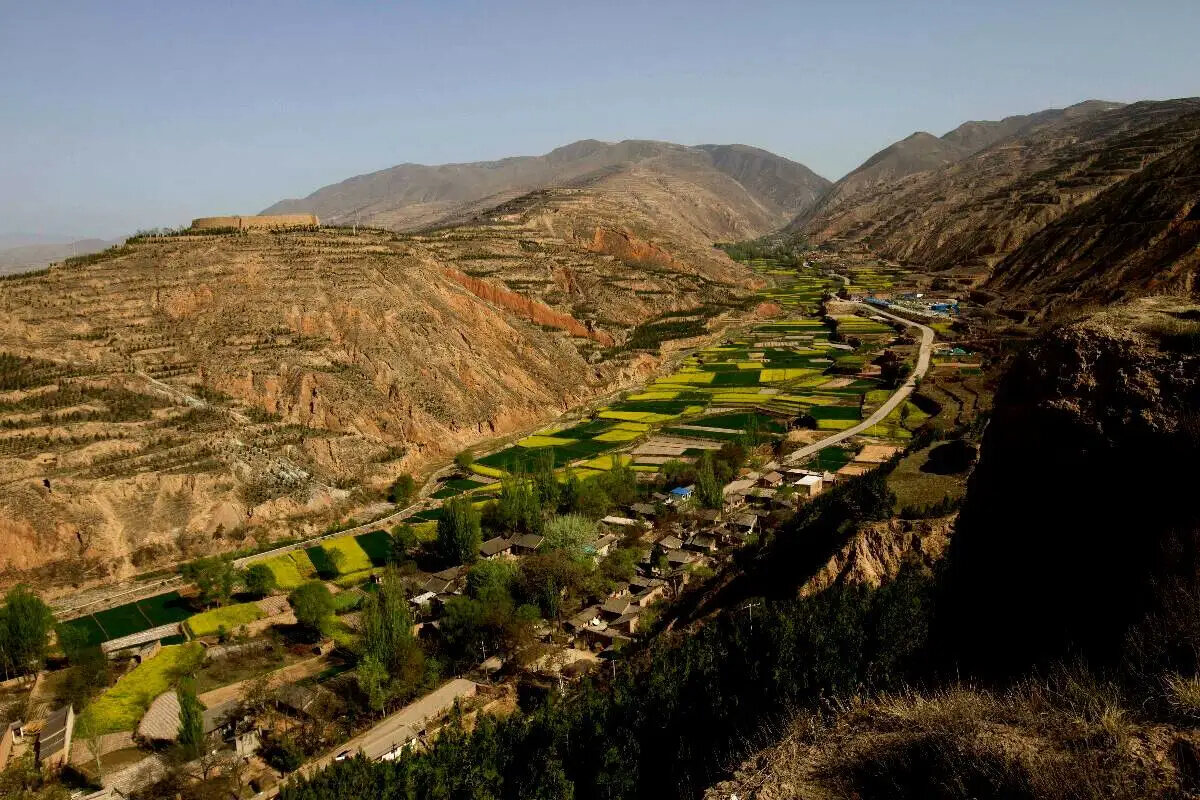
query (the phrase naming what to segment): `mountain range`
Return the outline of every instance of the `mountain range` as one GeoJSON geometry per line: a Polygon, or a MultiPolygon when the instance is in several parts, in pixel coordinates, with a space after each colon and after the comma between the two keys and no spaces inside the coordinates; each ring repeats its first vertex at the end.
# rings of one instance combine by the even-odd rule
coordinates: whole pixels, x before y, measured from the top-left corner
{"type": "Polygon", "coordinates": [[[684,176],[723,196],[723,200],[762,227],[778,225],[811,207],[828,188],[829,182],[803,165],[759,149],[743,145],[706,145],[690,147],[658,141],[630,140],[614,143],[583,139],[542,155],[506,158],[498,161],[439,165],[404,164],[320,188],[305,198],[280,201],[264,210],[264,214],[315,212],[325,223],[355,223],[405,230],[462,219],[528,192],[547,187],[604,187],[610,178],[632,172],[684,176]]]}

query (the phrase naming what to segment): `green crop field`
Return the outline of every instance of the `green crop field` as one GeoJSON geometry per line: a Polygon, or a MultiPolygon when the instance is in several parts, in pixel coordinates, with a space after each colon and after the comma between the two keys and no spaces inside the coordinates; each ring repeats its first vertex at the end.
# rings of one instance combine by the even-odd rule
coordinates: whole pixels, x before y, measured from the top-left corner
{"type": "Polygon", "coordinates": [[[369,569],[373,566],[370,558],[353,536],[334,538],[325,542],[321,546],[328,555],[330,561],[336,565],[336,571],[340,574],[349,573],[369,569]]]}
{"type": "Polygon", "coordinates": [[[299,586],[314,575],[316,571],[314,566],[304,551],[296,550],[274,557],[262,562],[274,574],[278,587],[285,590],[293,589],[299,586]]]}
{"type": "Polygon", "coordinates": [[[176,591],[137,601],[136,604],[153,625],[157,626],[182,621],[191,616],[192,612],[187,602],[176,591]]]}
{"type": "Polygon", "coordinates": [[[306,547],[305,552],[316,571],[319,576],[326,579],[335,577],[338,573],[336,565],[322,546],[319,545],[307,548],[306,547]]]}
{"type": "Polygon", "coordinates": [[[195,670],[203,660],[203,649],[199,643],[165,646],[157,655],[144,662],[122,677],[84,710],[80,716],[80,724],[89,725],[94,735],[133,729],[155,697],[173,687],[181,677],[195,670]]]}
{"type": "Polygon", "coordinates": [[[383,566],[388,562],[391,546],[391,538],[387,532],[382,530],[377,530],[354,537],[358,544],[368,557],[374,566],[383,566]]]}
{"type": "Polygon", "coordinates": [[[222,607],[203,612],[190,617],[186,623],[193,636],[199,637],[216,634],[223,626],[226,631],[232,632],[238,627],[262,618],[265,613],[254,603],[241,603],[222,607]]]}
{"type": "Polygon", "coordinates": [[[98,645],[108,638],[104,631],[90,615],[88,615],[61,623],[60,627],[73,632],[80,636],[81,640],[90,645],[98,645]]]}

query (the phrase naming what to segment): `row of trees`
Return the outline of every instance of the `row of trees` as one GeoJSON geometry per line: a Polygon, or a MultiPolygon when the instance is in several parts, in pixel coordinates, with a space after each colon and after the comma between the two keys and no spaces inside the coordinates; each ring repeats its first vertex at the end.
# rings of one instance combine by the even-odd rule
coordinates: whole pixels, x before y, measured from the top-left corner
{"type": "Polygon", "coordinates": [[[614,463],[612,469],[598,476],[583,478],[573,475],[563,482],[555,472],[552,457],[546,456],[523,468],[514,467],[504,479],[497,499],[478,511],[469,497],[462,496],[445,500],[437,526],[436,552],[445,563],[454,565],[474,563],[486,530],[491,536],[524,533],[545,534],[552,521],[564,515],[595,520],[603,517],[615,506],[627,504],[635,500],[638,494],[636,474],[626,463],[614,463]]]}
{"type": "Polygon", "coordinates": [[[196,587],[198,601],[205,606],[221,605],[228,602],[232,596],[239,588],[254,596],[263,597],[273,592],[278,587],[274,573],[265,564],[255,564],[240,572],[227,554],[194,559],[181,567],[181,575],[196,587]]]}

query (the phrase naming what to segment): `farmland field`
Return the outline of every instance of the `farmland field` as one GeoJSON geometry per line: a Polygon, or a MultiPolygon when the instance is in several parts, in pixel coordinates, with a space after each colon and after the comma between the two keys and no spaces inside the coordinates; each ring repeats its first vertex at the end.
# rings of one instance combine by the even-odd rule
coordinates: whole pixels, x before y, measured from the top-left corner
{"type": "Polygon", "coordinates": [[[354,572],[369,569],[373,566],[371,560],[353,536],[347,536],[325,541],[321,546],[339,574],[354,572]]]}
{"type": "Polygon", "coordinates": [[[387,563],[391,547],[391,539],[387,532],[381,530],[377,530],[364,534],[354,537],[360,547],[370,560],[371,564],[375,566],[382,566],[387,563]]]}
{"type": "Polygon", "coordinates": [[[173,686],[183,676],[193,671],[203,661],[203,649],[198,642],[164,647],[157,655],[136,667],[105,692],[81,714],[80,724],[91,724],[93,733],[100,734],[133,729],[154,698],[173,686]]]}
{"type": "Polygon", "coordinates": [[[203,612],[190,617],[186,623],[193,636],[203,636],[217,634],[222,627],[229,632],[234,631],[237,627],[262,618],[264,614],[256,603],[241,603],[222,607],[203,612]]]}
{"type": "Polygon", "coordinates": [[[308,556],[303,550],[296,550],[277,556],[262,562],[274,574],[277,586],[281,589],[288,590],[296,588],[314,575],[316,570],[308,556]]]}
{"type": "MultiPolygon", "coordinates": [[[[891,393],[874,378],[861,374],[895,334],[893,326],[871,318],[871,311],[821,318],[823,295],[843,282],[812,267],[786,268],[769,261],[752,261],[747,264],[772,282],[760,295],[783,308],[783,318],[754,322],[728,335],[724,341],[686,353],[673,373],[656,378],[641,389],[594,411],[591,419],[542,429],[511,446],[478,459],[472,471],[494,477],[531,468],[549,458],[557,470],[585,476],[610,468],[617,453],[626,453],[656,431],[701,442],[743,441],[752,433],[759,441],[783,435],[795,418],[810,414],[820,429],[831,433],[853,427],[861,420],[864,405],[875,407],[891,393]],[[849,344],[837,339],[854,336],[849,344]]],[[[854,271],[850,280],[867,291],[888,289],[904,275],[900,270],[882,266],[854,271]]],[[[911,437],[912,422],[920,422],[923,413],[908,409],[871,430],[879,438],[900,441],[911,437]]],[[[480,492],[480,486],[460,479],[442,484],[435,496],[444,499],[460,492],[480,492]]],[[[828,448],[818,459],[834,470],[851,459],[851,454],[840,448],[828,448]]],[[[437,519],[437,512],[424,512],[413,519],[426,522],[437,519]]],[[[655,471],[655,465],[639,464],[640,471],[655,471]]],[[[687,455],[699,455],[701,448],[688,448],[687,455]]]]}
{"type": "Polygon", "coordinates": [[[96,645],[106,641],[175,622],[180,622],[191,616],[192,611],[177,592],[172,591],[164,594],[122,605],[62,623],[62,627],[75,631],[89,644],[96,645]]]}

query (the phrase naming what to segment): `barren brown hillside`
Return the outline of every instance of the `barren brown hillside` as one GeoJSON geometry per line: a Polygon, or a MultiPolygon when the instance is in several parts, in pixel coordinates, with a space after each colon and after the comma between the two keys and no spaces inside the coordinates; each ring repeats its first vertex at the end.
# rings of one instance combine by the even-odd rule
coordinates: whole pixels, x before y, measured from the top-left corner
{"type": "Polygon", "coordinates": [[[723,205],[706,188],[663,173],[633,171],[588,189],[547,190],[510,201],[474,224],[409,235],[362,229],[172,236],[146,239],[33,276],[0,281],[0,390],[0,564],[11,574],[41,568],[46,578],[79,580],[143,569],[187,555],[229,547],[245,537],[314,530],[370,500],[358,487],[382,487],[402,470],[420,470],[481,439],[529,428],[589,399],[638,381],[658,366],[660,354],[623,347],[636,326],[674,311],[673,320],[743,317],[752,306],[752,277],[710,245],[711,241],[761,233],[760,220],[723,205]]]}
{"type": "Polygon", "coordinates": [[[907,175],[866,188],[839,205],[821,210],[795,223],[819,242],[862,244],[885,256],[937,270],[957,270],[980,281],[986,279],[993,267],[1047,226],[1200,138],[1200,98],[1155,102],[1143,102],[1080,116],[1073,115],[1000,141],[967,158],[937,169],[907,175]]]}
{"type": "Polygon", "coordinates": [[[367,224],[407,231],[448,221],[468,219],[497,204],[529,192],[550,187],[594,186],[608,176],[639,168],[677,177],[704,188],[705,194],[715,194],[732,214],[764,230],[782,226],[787,220],[811,206],[830,183],[804,166],[760,149],[739,145],[708,145],[692,147],[657,141],[630,140],[614,143],[583,139],[542,155],[514,157],[497,161],[438,165],[404,164],[356,177],[319,189],[305,198],[280,201],[266,210],[267,214],[309,212],[330,223],[367,224]]]}

